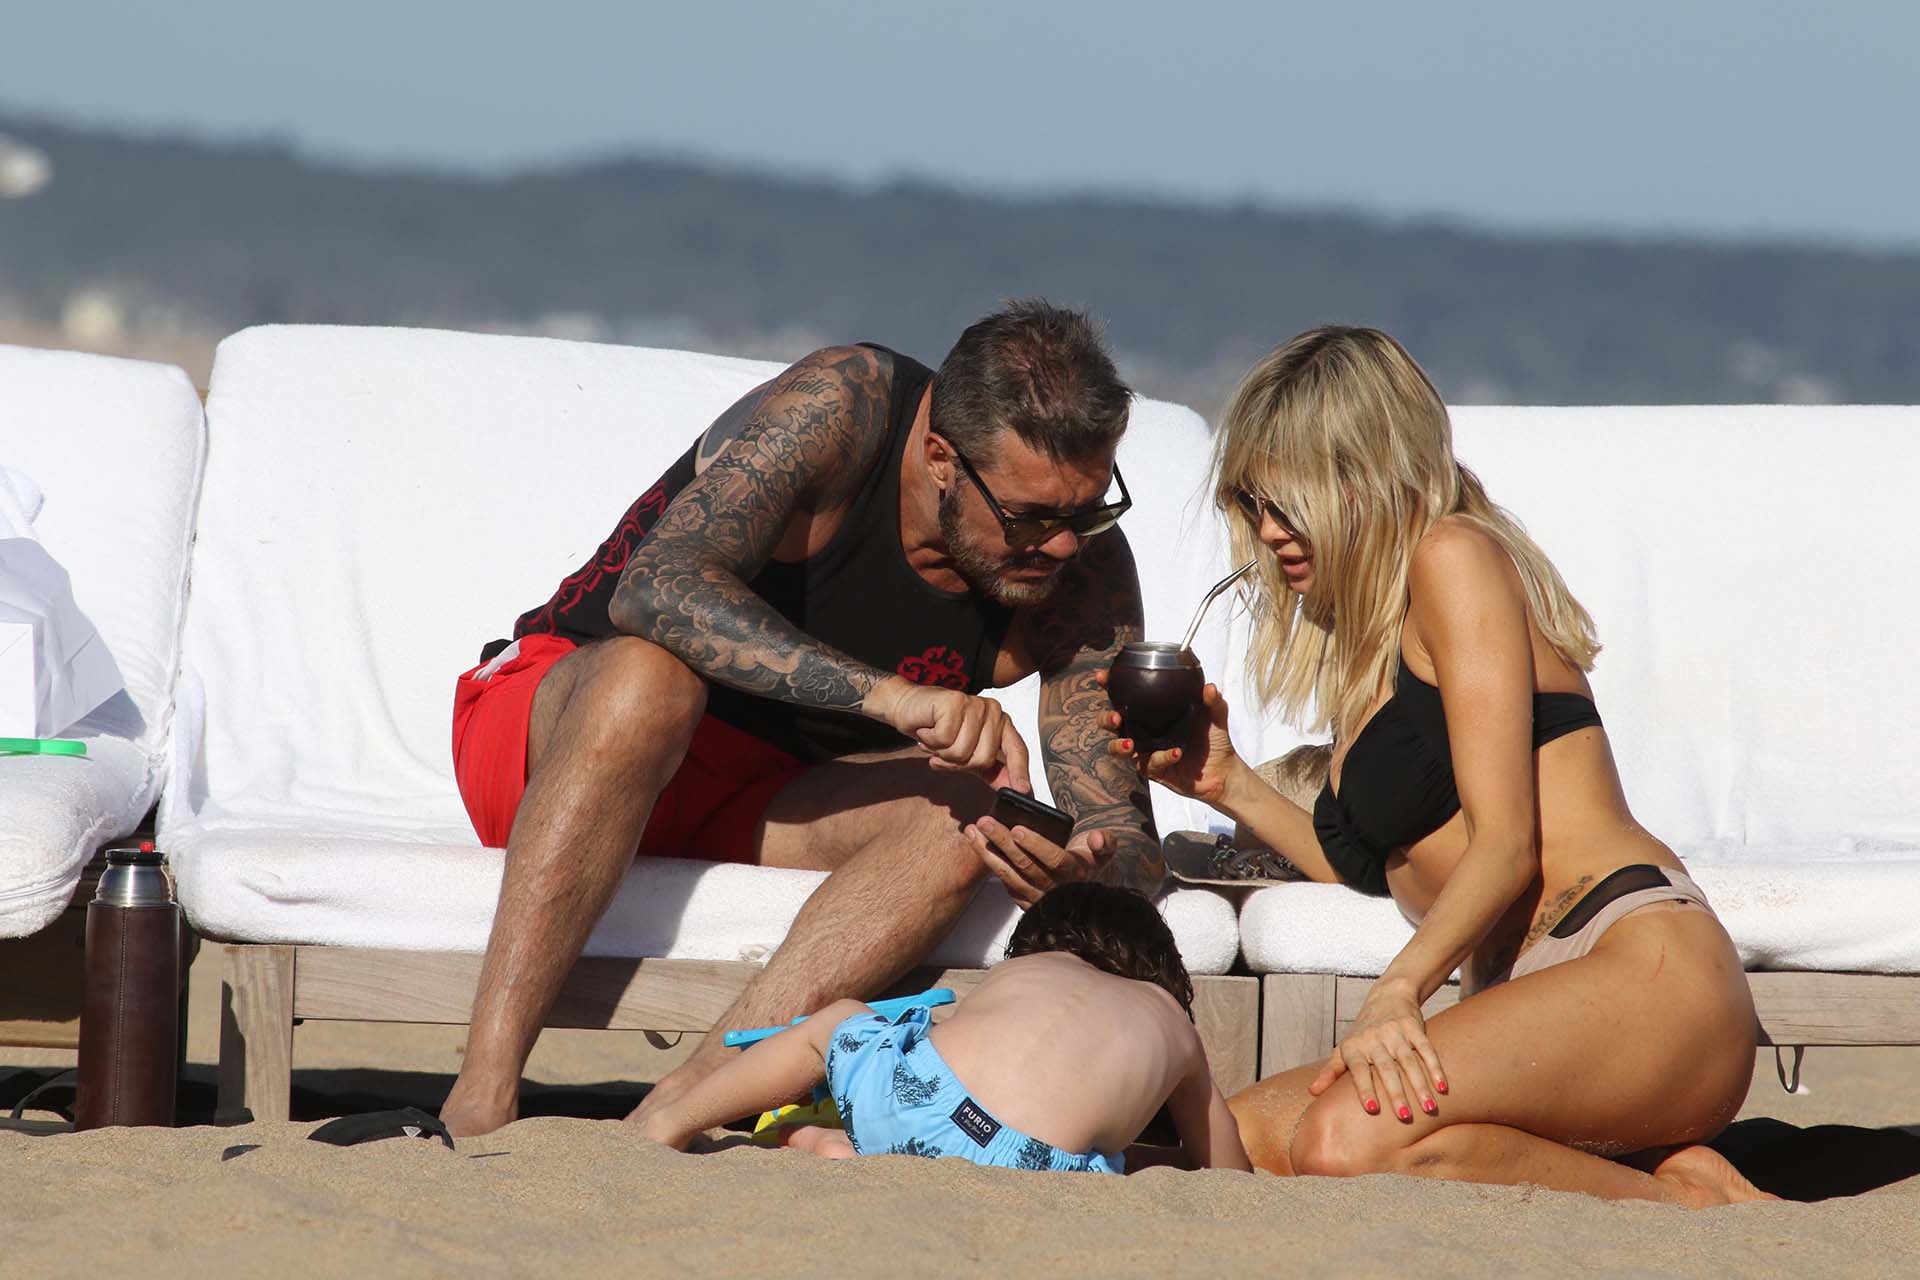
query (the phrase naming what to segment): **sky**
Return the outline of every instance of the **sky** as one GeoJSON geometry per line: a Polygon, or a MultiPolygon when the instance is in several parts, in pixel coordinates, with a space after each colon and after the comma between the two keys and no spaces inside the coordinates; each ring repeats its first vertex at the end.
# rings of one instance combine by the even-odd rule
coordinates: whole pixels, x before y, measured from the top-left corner
{"type": "Polygon", "coordinates": [[[989,0],[655,4],[637,0],[331,0],[293,5],[276,0],[0,1],[0,111],[211,138],[281,138],[325,159],[501,171],[622,154],[669,154],[866,184],[903,176],[1007,193],[1089,190],[1189,201],[1336,207],[1518,230],[1781,238],[1920,249],[1920,13],[1913,0],[1675,0],[1569,4],[1556,0],[1378,0],[1300,5],[1252,0],[989,0]]]}

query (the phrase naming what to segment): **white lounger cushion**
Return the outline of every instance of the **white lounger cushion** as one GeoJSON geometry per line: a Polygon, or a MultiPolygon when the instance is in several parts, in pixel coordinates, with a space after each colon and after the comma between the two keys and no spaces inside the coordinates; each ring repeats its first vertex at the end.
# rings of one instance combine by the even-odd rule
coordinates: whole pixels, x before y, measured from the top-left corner
{"type": "MultiPolygon", "coordinates": [[[[1920,973],[1920,859],[1812,861],[1803,849],[1763,856],[1747,850],[1735,861],[1711,861],[1712,849],[1685,856],[1688,872],[1707,895],[1750,969],[1920,973]]],[[[1367,897],[1339,885],[1291,884],[1251,892],[1240,909],[1243,949],[1248,967],[1259,973],[1307,972],[1373,976],[1380,974],[1413,932],[1389,899],[1367,897]]]]}
{"type": "MultiPolygon", "coordinates": [[[[207,833],[192,844],[190,904],[197,927],[216,936],[249,940],[479,953],[485,947],[504,862],[502,851],[449,843],[417,844],[348,835],[256,831],[207,833]]],[[[662,858],[640,858],[586,946],[588,955],[760,962],[777,947],[806,899],[825,878],[823,873],[662,858]]],[[[1187,890],[1169,895],[1160,905],[1191,973],[1225,974],[1238,953],[1235,911],[1221,896],[1187,890]]],[[[986,967],[1002,955],[1018,913],[997,882],[989,884],[929,962],[956,967],[986,967]]]]}
{"type": "MultiPolygon", "coordinates": [[[[1913,674],[1912,639],[1920,614],[1914,583],[1911,478],[1920,474],[1920,408],[1770,408],[1456,409],[1456,450],[1494,497],[1523,521],[1594,616],[1604,646],[1591,680],[1635,817],[1684,856],[1752,966],[1920,973],[1920,679],[1913,674]]],[[[1408,934],[1393,905],[1336,887],[1289,886],[1252,893],[1241,912],[1245,955],[1255,970],[1378,974],[1408,934]]]]}
{"type": "MultiPolygon", "coordinates": [[[[587,557],[626,507],[725,405],[778,370],[774,365],[687,353],[418,330],[283,327],[245,330],[220,345],[208,403],[213,448],[197,541],[182,688],[181,784],[169,791],[162,827],[191,919],[217,936],[254,941],[354,940],[358,945],[479,947],[491,916],[499,862],[478,849],[453,783],[449,745],[453,683],[488,638],[508,636],[516,614],[539,603],[587,557]],[[420,897],[466,903],[467,916],[416,929],[420,897]],[[398,849],[410,858],[388,881],[367,860],[398,849]],[[367,884],[403,886],[390,911],[369,903],[367,884]]],[[[1124,523],[1142,570],[1150,629],[1173,634],[1225,564],[1217,516],[1195,498],[1206,473],[1207,428],[1189,409],[1141,400],[1120,458],[1137,505],[1124,523]]],[[[649,906],[648,876],[684,874],[641,868],[599,938],[629,954],[761,953],[810,890],[813,881],[727,867],[710,872],[716,885],[768,883],[766,916],[742,916],[737,940],[724,939],[725,911],[676,933],[677,906],[649,906]]],[[[1225,610],[1195,645],[1213,670],[1229,670],[1225,610]]],[[[1036,680],[999,695],[1033,742],[1036,680]]],[[[1222,940],[1185,938],[1196,956],[1218,973],[1232,960],[1230,923],[1222,940]]],[[[1170,828],[1205,822],[1187,802],[1160,791],[1156,811],[1170,828]]]]}
{"type": "Polygon", "coordinates": [[[45,498],[33,528],[41,544],[69,573],[76,602],[109,646],[127,689],[64,735],[87,741],[87,757],[0,757],[0,937],[26,936],[45,926],[68,904],[83,868],[99,844],[132,831],[153,804],[163,781],[193,514],[205,451],[200,400],[183,371],[168,365],[0,345],[0,461],[28,477],[45,498]]]}

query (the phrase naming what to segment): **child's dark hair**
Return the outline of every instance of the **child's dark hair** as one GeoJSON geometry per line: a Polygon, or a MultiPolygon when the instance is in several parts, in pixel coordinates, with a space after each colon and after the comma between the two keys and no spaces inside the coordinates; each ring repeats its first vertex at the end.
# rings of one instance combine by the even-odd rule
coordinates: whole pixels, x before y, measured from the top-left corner
{"type": "Polygon", "coordinates": [[[1171,932],[1155,906],[1135,890],[1080,881],[1051,889],[1023,914],[1008,943],[1006,958],[1052,951],[1068,952],[1100,970],[1120,977],[1153,983],[1170,993],[1192,1017],[1193,986],[1171,932]]]}

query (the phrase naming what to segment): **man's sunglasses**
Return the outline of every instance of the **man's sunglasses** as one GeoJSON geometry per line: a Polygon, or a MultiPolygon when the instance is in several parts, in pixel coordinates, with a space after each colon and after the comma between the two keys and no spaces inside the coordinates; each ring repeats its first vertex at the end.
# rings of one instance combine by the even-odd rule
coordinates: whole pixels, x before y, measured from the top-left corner
{"type": "Polygon", "coordinates": [[[1269,517],[1281,528],[1297,536],[1301,533],[1300,526],[1294,521],[1274,502],[1243,488],[1234,489],[1235,502],[1257,530],[1262,522],[1263,515],[1269,517]]]}
{"type": "Polygon", "coordinates": [[[1067,512],[1033,511],[1016,514],[1008,512],[992,493],[972,463],[949,440],[948,447],[964,472],[984,497],[1000,523],[1006,542],[1012,550],[1026,550],[1043,544],[1063,529],[1069,529],[1078,537],[1090,537],[1112,528],[1132,505],[1125,482],[1116,463],[1112,475],[1121,490],[1118,502],[1067,512]]]}

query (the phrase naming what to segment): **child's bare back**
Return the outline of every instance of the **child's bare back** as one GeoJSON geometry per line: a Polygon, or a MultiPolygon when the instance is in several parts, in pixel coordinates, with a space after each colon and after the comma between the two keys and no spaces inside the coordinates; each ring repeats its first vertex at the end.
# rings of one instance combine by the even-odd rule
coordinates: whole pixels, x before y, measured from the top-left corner
{"type": "Polygon", "coordinates": [[[928,1037],[974,1098],[999,1120],[1066,1151],[1098,1150],[1116,1155],[1135,1140],[1184,1079],[1211,1086],[1204,1051],[1195,1027],[1172,996],[1156,985],[1109,975],[1067,952],[1049,951],[1003,961],[928,1037]]]}

